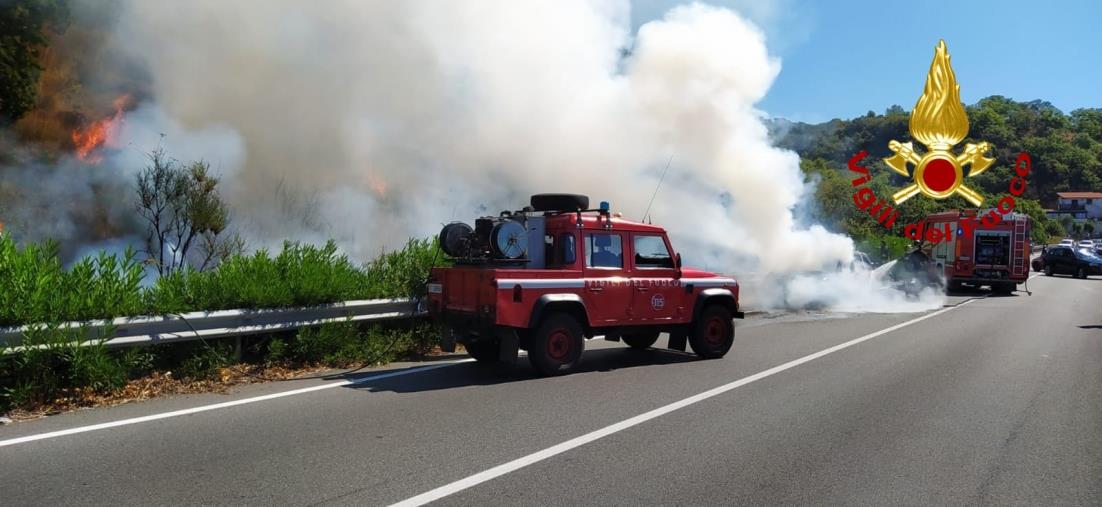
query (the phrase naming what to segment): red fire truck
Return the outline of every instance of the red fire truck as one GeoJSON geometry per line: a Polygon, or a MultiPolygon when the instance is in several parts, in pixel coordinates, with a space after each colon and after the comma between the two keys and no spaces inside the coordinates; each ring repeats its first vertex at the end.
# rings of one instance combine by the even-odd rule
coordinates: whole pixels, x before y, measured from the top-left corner
{"type": "Polygon", "coordinates": [[[571,194],[538,194],[531,197],[531,205],[521,210],[477,219],[473,228],[461,221],[444,226],[439,238],[443,251],[451,257],[454,266],[432,269],[427,289],[429,313],[448,330],[443,341],[445,350],[454,349],[454,342],[462,343],[473,358],[486,363],[515,360],[520,349],[526,350],[532,366],[543,375],[566,374],[578,365],[586,339],[601,336],[639,349],[653,346],[662,331],[670,334],[668,347],[684,351],[687,343],[702,358],[718,358],[726,354],[734,341],[733,318],[740,318],[737,281],[708,272],[683,268],[662,227],[625,220],[611,213],[606,201],[598,209],[589,209],[589,197],[571,194]]]}
{"type": "Polygon", "coordinates": [[[992,210],[964,210],[932,214],[927,217],[926,229],[933,228],[949,232],[948,237],[935,245],[932,257],[939,268],[943,268],[949,289],[958,288],[962,285],[982,286],[987,284],[994,292],[1009,293],[1029,277],[1031,245],[1030,241],[1031,223],[1029,216],[1021,213],[1011,213],[1001,216],[1001,220],[993,225],[985,225],[983,219],[992,210]]]}

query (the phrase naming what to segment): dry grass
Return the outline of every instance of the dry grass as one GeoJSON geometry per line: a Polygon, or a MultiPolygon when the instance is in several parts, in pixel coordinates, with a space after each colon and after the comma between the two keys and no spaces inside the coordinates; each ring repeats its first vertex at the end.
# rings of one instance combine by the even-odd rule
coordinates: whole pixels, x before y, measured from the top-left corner
{"type": "Polygon", "coordinates": [[[177,379],[172,372],[158,372],[127,382],[123,388],[109,393],[101,393],[89,388],[64,389],[60,395],[50,401],[28,409],[15,409],[5,415],[15,421],[22,421],[89,408],[107,407],[142,401],[169,395],[212,393],[228,394],[233,386],[273,381],[288,380],[333,370],[329,366],[313,365],[298,367],[276,366],[263,367],[249,364],[239,364],[219,369],[216,378],[202,379],[177,379]]]}
{"type": "MultiPolygon", "coordinates": [[[[78,410],[114,406],[172,395],[214,393],[228,394],[231,388],[236,386],[274,381],[294,380],[303,377],[337,371],[330,365],[314,364],[301,366],[279,365],[266,366],[242,363],[219,369],[216,378],[202,379],[176,378],[172,372],[154,372],[146,376],[128,381],[124,387],[114,392],[108,393],[97,392],[90,388],[77,388],[63,390],[61,395],[49,402],[27,409],[15,409],[1,415],[16,421],[27,421],[78,410]]],[[[424,356],[436,356],[445,354],[437,345],[424,356]]],[[[350,364],[347,368],[361,368],[364,364],[350,364]]],[[[458,351],[463,350],[460,344],[458,351]]]]}

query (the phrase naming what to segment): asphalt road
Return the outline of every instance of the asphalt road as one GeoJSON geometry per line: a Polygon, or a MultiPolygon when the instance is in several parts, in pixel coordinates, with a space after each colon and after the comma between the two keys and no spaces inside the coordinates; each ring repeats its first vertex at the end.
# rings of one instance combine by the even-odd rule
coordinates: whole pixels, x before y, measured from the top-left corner
{"type": "MultiPolygon", "coordinates": [[[[442,357],[435,369],[348,384],[314,380],[248,386],[231,394],[177,397],[77,413],[0,427],[0,505],[288,504],[293,505],[384,505],[436,491],[439,505],[844,504],[1045,504],[1102,504],[1102,279],[1035,278],[1029,282],[1034,294],[975,299],[937,314],[758,316],[738,323],[734,351],[724,359],[707,361],[660,349],[638,352],[608,341],[589,342],[582,373],[556,378],[535,378],[524,361],[504,375],[442,357]],[[170,417],[156,415],[236,401],[247,403],[170,417]],[[259,396],[317,387],[311,391],[254,401],[259,396]],[[88,425],[120,421],[129,424],[89,430],[88,425]]],[[[394,365],[395,372],[419,365],[394,365]]]]}

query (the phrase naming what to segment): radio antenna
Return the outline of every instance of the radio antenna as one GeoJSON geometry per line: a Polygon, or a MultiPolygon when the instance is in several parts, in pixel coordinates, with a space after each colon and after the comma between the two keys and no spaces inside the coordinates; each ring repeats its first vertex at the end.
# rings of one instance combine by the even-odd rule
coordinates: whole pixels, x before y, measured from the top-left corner
{"type": "Polygon", "coordinates": [[[646,221],[649,215],[649,211],[658,192],[663,182],[672,161],[673,155],[671,154],[664,169],[662,173],[659,181],[654,192],[651,197],[645,212],[643,216],[643,221],[646,221]]]}

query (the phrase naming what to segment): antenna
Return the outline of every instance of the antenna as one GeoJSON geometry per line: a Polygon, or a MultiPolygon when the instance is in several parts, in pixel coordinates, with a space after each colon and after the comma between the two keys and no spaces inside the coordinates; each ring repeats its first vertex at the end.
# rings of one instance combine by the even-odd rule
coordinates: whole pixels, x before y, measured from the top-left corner
{"type": "Polygon", "coordinates": [[[663,182],[672,161],[673,155],[671,154],[663,171],[659,181],[653,194],[649,202],[645,212],[643,216],[643,222],[647,219],[650,210],[654,200],[660,187],[663,182]]]}

